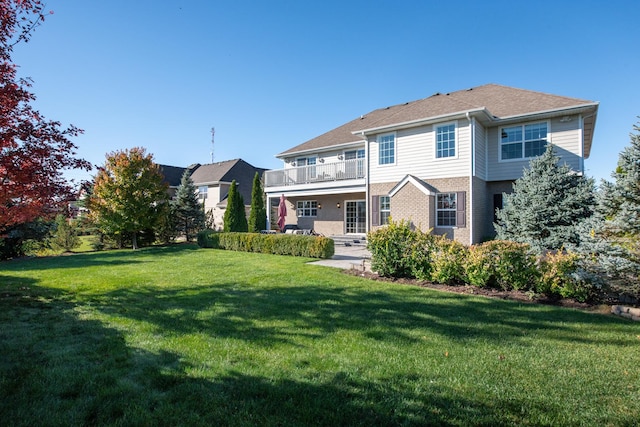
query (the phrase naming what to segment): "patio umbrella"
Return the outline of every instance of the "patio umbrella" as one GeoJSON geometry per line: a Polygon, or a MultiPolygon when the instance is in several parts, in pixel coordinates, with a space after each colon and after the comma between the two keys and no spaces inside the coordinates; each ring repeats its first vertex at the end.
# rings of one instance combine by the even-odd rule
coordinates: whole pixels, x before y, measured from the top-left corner
{"type": "Polygon", "coordinates": [[[277,224],[281,231],[283,230],[286,220],[287,210],[286,206],[286,202],[284,194],[282,194],[280,198],[280,201],[278,207],[278,219],[277,224]]]}

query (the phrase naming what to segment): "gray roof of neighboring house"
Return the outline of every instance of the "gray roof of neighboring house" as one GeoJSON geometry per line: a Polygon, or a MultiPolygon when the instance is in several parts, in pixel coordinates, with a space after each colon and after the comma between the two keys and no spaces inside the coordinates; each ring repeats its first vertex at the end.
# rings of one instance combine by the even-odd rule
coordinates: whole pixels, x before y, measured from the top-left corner
{"type": "Polygon", "coordinates": [[[486,85],[444,94],[437,93],[427,98],[375,110],[304,143],[291,148],[277,155],[277,157],[284,157],[291,154],[361,141],[362,138],[352,133],[411,123],[432,118],[444,117],[471,111],[482,112],[488,121],[499,120],[545,112],[567,110],[574,107],[590,107],[594,113],[584,121],[585,157],[589,156],[598,103],[591,101],[514,88],[495,84],[486,85]]]}
{"type": "Polygon", "coordinates": [[[159,164],[160,171],[163,175],[164,179],[163,181],[171,187],[177,187],[180,185],[182,176],[186,168],[167,165],[159,164]]]}
{"type": "MultiPolygon", "coordinates": [[[[253,179],[257,171],[261,177],[265,169],[255,167],[240,158],[231,160],[201,165],[191,174],[191,178],[196,186],[205,185],[223,182],[230,183],[235,179],[238,186],[238,190],[242,196],[246,205],[251,204],[251,194],[253,183],[253,179]]],[[[226,198],[221,204],[226,204],[226,198]]]]}

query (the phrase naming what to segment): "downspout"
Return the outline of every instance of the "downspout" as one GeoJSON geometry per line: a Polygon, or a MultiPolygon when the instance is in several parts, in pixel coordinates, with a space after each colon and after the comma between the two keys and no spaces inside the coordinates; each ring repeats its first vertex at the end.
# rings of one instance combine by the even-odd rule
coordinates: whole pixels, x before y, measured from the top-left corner
{"type": "Polygon", "coordinates": [[[371,209],[370,209],[369,186],[370,161],[369,150],[369,142],[368,137],[365,136],[364,132],[362,132],[362,136],[365,140],[365,194],[365,203],[366,225],[366,234],[370,231],[370,215],[371,209]]]}
{"type": "Polygon", "coordinates": [[[581,113],[578,118],[579,127],[580,135],[580,149],[579,153],[580,163],[580,171],[583,176],[584,176],[584,119],[581,113]]]}
{"type": "Polygon", "coordinates": [[[475,174],[475,117],[471,117],[469,112],[466,112],[466,116],[469,123],[470,129],[471,144],[470,165],[469,192],[469,198],[468,196],[469,204],[469,240],[470,244],[474,244],[474,236],[473,231],[474,219],[473,202],[474,198],[473,189],[473,182],[475,174]]]}

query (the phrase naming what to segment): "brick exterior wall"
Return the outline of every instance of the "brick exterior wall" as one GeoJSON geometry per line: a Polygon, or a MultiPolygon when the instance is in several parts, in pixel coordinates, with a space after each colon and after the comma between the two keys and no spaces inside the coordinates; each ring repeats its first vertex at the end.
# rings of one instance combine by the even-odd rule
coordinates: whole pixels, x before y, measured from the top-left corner
{"type": "MultiPolygon", "coordinates": [[[[444,179],[435,179],[424,181],[435,192],[465,192],[466,227],[447,227],[435,228],[435,197],[427,195],[411,183],[407,183],[404,187],[397,192],[391,200],[391,216],[395,221],[402,220],[410,220],[413,226],[425,232],[432,228],[434,234],[440,234],[468,245],[471,241],[469,227],[471,220],[469,209],[471,197],[469,193],[469,177],[457,177],[444,179]]],[[[370,184],[370,196],[379,195],[387,195],[397,183],[370,184]]],[[[371,227],[372,230],[378,227],[371,227]]]]}

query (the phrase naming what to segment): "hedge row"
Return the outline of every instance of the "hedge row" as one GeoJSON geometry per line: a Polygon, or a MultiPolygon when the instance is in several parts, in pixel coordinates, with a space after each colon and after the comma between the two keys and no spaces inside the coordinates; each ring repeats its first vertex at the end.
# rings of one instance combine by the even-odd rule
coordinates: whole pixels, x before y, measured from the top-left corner
{"type": "Polygon", "coordinates": [[[332,239],[324,237],[286,234],[269,234],[228,232],[222,233],[211,230],[205,230],[198,233],[197,242],[199,247],[249,252],[253,252],[327,259],[332,257],[334,253],[334,243],[332,239]]]}
{"type": "Polygon", "coordinates": [[[533,255],[528,245],[507,241],[492,241],[468,247],[460,243],[440,236],[413,230],[408,221],[392,222],[388,225],[368,234],[368,249],[372,252],[371,269],[386,277],[406,277],[453,285],[467,284],[479,287],[490,287],[505,290],[519,290],[554,296],[558,296],[585,301],[592,295],[593,286],[580,277],[578,257],[573,253],[560,252],[541,257],[533,255]]]}

